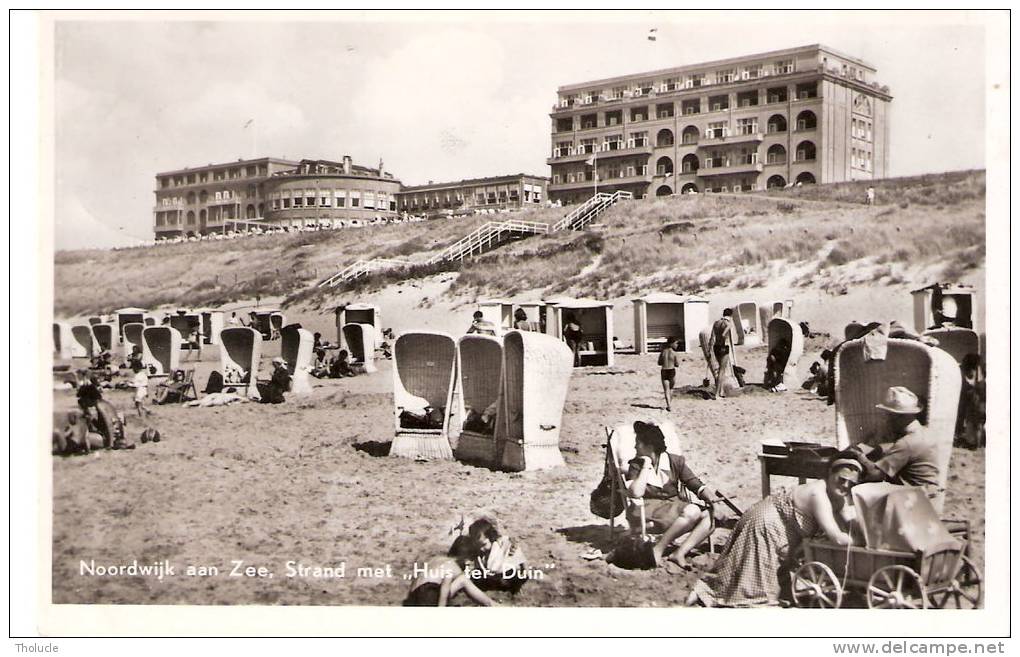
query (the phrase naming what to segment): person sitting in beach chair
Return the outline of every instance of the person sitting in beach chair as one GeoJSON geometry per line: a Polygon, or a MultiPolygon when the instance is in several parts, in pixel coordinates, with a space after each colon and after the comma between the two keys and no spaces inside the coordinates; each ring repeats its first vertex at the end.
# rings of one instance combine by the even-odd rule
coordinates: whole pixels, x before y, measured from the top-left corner
{"type": "Polygon", "coordinates": [[[713,528],[711,505],[718,494],[691,471],[682,455],[667,452],[664,434],[658,426],[640,421],[634,422],[636,457],[630,461],[624,478],[628,486],[626,493],[632,499],[640,502],[628,504],[626,516],[632,529],[641,530],[642,507],[647,532],[662,533],[652,550],[656,566],[661,564],[666,551],[676,539],[686,534],[685,541],[667,558],[681,567],[688,568],[686,558],[693,549],[707,539],[713,528]],[[705,507],[691,502],[688,491],[704,501],[705,507]]]}
{"type": "Polygon", "coordinates": [[[154,394],[154,403],[161,404],[183,403],[189,400],[198,398],[197,388],[194,384],[194,370],[177,369],[173,371],[169,379],[158,386],[154,394]]]}
{"type": "Polygon", "coordinates": [[[290,389],[291,378],[284,359],[280,357],[274,357],[272,361],[273,372],[271,378],[268,382],[259,382],[257,385],[261,403],[277,404],[286,402],[284,393],[290,389]]]}
{"type": "Polygon", "coordinates": [[[917,395],[904,386],[889,387],[882,402],[875,407],[885,411],[887,426],[885,430],[855,446],[865,467],[863,482],[876,482],[885,481],[896,484],[923,487],[930,498],[939,494],[939,461],[937,441],[920,422],[918,418],[922,411],[917,395]]]}

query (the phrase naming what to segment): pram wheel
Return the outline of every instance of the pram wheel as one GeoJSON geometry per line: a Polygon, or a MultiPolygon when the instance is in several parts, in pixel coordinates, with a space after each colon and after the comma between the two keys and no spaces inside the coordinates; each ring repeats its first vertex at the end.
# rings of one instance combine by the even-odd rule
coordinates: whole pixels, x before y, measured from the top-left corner
{"type": "Polygon", "coordinates": [[[981,572],[967,556],[962,556],[959,569],[947,588],[931,594],[930,599],[931,605],[937,608],[974,609],[980,608],[983,601],[983,589],[981,572]]]}
{"type": "Polygon", "coordinates": [[[890,565],[875,571],[869,580],[867,592],[867,603],[869,608],[888,609],[928,609],[928,596],[924,585],[917,573],[913,569],[900,565],[890,565]]]}
{"type": "Polygon", "coordinates": [[[793,575],[792,588],[794,606],[798,607],[831,608],[838,608],[842,605],[843,590],[833,571],[825,564],[815,561],[810,561],[797,568],[793,575]]]}

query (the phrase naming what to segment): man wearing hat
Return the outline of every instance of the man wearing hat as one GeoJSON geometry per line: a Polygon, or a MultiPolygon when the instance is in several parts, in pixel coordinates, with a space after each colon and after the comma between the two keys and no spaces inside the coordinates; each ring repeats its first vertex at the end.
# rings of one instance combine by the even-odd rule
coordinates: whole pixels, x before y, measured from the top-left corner
{"type": "Polygon", "coordinates": [[[930,494],[938,492],[939,474],[936,442],[918,420],[918,415],[922,412],[917,395],[902,385],[888,388],[882,403],[875,405],[886,413],[888,427],[886,433],[869,440],[867,445],[856,446],[862,453],[866,468],[865,476],[862,481],[886,481],[896,484],[925,487],[930,494]],[[869,453],[866,447],[873,448],[869,453]]]}
{"type": "Polygon", "coordinates": [[[268,383],[259,383],[257,386],[262,403],[269,403],[276,404],[285,402],[284,393],[290,390],[291,377],[285,361],[282,357],[277,356],[272,359],[272,365],[273,369],[271,378],[268,383]]]}

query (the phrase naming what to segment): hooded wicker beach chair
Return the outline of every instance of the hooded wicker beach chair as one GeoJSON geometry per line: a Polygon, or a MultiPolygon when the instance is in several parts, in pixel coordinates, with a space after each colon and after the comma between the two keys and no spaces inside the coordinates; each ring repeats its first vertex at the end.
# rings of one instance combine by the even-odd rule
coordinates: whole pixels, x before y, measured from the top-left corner
{"type": "Polygon", "coordinates": [[[634,346],[636,354],[644,354],[653,349],[662,349],[668,337],[677,337],[679,351],[689,352],[698,350],[698,335],[703,328],[709,325],[709,301],[698,297],[686,297],[669,293],[654,293],[633,300],[634,318],[634,346]]]}
{"type": "Polygon", "coordinates": [[[123,335],[123,327],[128,324],[135,323],[140,323],[144,324],[146,313],[145,309],[129,307],[120,309],[114,312],[117,333],[118,337],[123,335]]]}
{"type": "Polygon", "coordinates": [[[74,339],[71,332],[71,326],[65,322],[53,322],[53,352],[54,360],[70,360],[73,356],[73,351],[74,339]]]}
{"type": "Polygon", "coordinates": [[[114,345],[118,342],[115,331],[115,324],[109,323],[100,323],[91,326],[95,342],[101,352],[106,351],[112,352],[114,345]]]}
{"type": "Polygon", "coordinates": [[[246,327],[231,327],[221,330],[220,337],[221,367],[224,387],[232,387],[237,389],[239,394],[251,396],[253,391],[257,391],[257,377],[263,340],[259,331],[246,327]]]}
{"type": "Polygon", "coordinates": [[[141,349],[143,348],[142,334],[145,328],[144,323],[129,323],[122,326],[122,349],[125,359],[132,354],[136,346],[141,349]]]}
{"type": "Polygon", "coordinates": [[[310,372],[314,355],[313,351],[314,337],[311,331],[291,325],[281,329],[281,355],[292,378],[290,391],[296,394],[309,394],[312,390],[310,379],[310,372]]]}
{"type": "Polygon", "coordinates": [[[757,304],[752,302],[745,302],[733,307],[733,321],[735,329],[735,344],[752,347],[762,344],[760,317],[757,304]]]}
{"type": "Polygon", "coordinates": [[[789,349],[781,350],[785,356],[784,362],[777,363],[777,368],[783,372],[783,382],[785,386],[791,389],[799,385],[798,364],[804,348],[803,337],[800,327],[787,318],[775,317],[768,324],[768,352],[771,353],[779,347],[780,343],[785,342],[789,349]]]}
{"type": "Polygon", "coordinates": [[[201,331],[201,315],[193,312],[177,313],[169,315],[169,326],[177,330],[181,336],[182,340],[181,348],[190,350],[192,345],[189,339],[193,332],[197,330],[201,331]]]}
{"type": "Polygon", "coordinates": [[[352,363],[363,365],[366,372],[375,372],[377,368],[374,363],[376,328],[370,324],[350,323],[343,327],[344,343],[352,363]]]}
{"type": "Polygon", "coordinates": [[[496,445],[496,426],[501,416],[498,412],[498,404],[502,390],[504,353],[502,339],[489,336],[470,334],[460,338],[457,345],[458,371],[460,389],[465,411],[464,421],[454,453],[458,460],[493,468],[498,466],[498,455],[496,445]],[[497,411],[487,416],[488,422],[481,420],[487,410],[494,407],[497,411]]]}
{"type": "Polygon", "coordinates": [[[873,435],[882,435],[886,413],[875,406],[882,402],[888,387],[904,386],[918,396],[923,410],[919,418],[931,437],[938,442],[939,486],[942,490],[932,502],[941,513],[952,450],[961,386],[961,374],[956,361],[945,351],[913,340],[887,339],[885,360],[865,360],[865,343],[863,338],[843,343],[835,356],[834,375],[837,447],[841,449],[865,441],[873,435]]]}
{"type": "Polygon", "coordinates": [[[179,368],[182,337],[178,331],[170,326],[164,326],[147,327],[142,331],[143,364],[147,367],[155,368],[154,376],[167,376],[174,370],[179,368]]]}
{"type": "Polygon", "coordinates": [[[91,358],[99,352],[91,326],[91,325],[78,325],[71,326],[71,332],[73,340],[71,353],[73,358],[91,358]]]}
{"type": "Polygon", "coordinates": [[[498,405],[496,436],[498,463],[501,469],[512,471],[535,470],[558,466],[564,463],[559,447],[563,408],[573,368],[572,354],[563,342],[539,333],[513,330],[504,335],[503,393],[498,405]]]}
{"type": "Polygon", "coordinates": [[[382,328],[380,308],[375,305],[364,303],[353,303],[337,309],[336,316],[337,341],[341,348],[349,350],[343,334],[343,327],[349,324],[367,324],[374,327],[374,333],[373,337],[378,343],[378,337],[381,333],[382,328]]]}
{"type": "Polygon", "coordinates": [[[456,416],[454,396],[456,377],[456,344],[450,334],[418,331],[401,334],[395,341],[393,357],[395,435],[389,455],[415,459],[454,459],[450,440],[451,419],[456,416]],[[427,411],[424,422],[413,422],[412,414],[427,411]],[[416,407],[418,402],[424,402],[426,408],[416,407]]]}
{"type": "Polygon", "coordinates": [[[956,327],[975,328],[975,320],[977,316],[977,306],[975,290],[972,286],[937,283],[911,292],[914,304],[914,316],[915,330],[919,333],[935,328],[942,328],[946,323],[956,327]]]}
{"type": "Polygon", "coordinates": [[[938,340],[938,347],[953,356],[957,363],[961,363],[968,354],[983,355],[980,336],[975,330],[964,328],[947,328],[928,330],[922,335],[938,340]]]}

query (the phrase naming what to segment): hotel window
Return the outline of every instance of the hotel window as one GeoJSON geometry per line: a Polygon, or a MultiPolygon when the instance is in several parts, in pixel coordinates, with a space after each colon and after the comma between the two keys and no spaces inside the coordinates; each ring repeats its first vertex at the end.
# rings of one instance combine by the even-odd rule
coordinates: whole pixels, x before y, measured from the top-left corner
{"type": "Polygon", "coordinates": [[[316,201],[316,194],[314,189],[305,190],[306,206],[309,207],[315,207],[316,201]]]}
{"type": "Polygon", "coordinates": [[[223,198],[223,192],[217,191],[214,196],[215,200],[222,200],[223,198]]]}
{"type": "Polygon", "coordinates": [[[280,199],[278,198],[274,195],[271,202],[272,202],[272,208],[274,211],[280,209],[280,199]]]}
{"type": "Polygon", "coordinates": [[[852,119],[851,126],[852,124],[852,136],[856,138],[859,136],[858,131],[858,124],[856,119],[852,119]]]}
{"type": "Polygon", "coordinates": [[[580,149],[580,153],[594,153],[596,149],[596,140],[592,138],[581,139],[580,149]]]}
{"type": "Polygon", "coordinates": [[[715,75],[716,83],[719,84],[723,84],[733,82],[736,78],[736,69],[728,69],[724,70],[716,71],[715,75]]]}
{"type": "Polygon", "coordinates": [[[206,172],[202,172],[199,176],[199,181],[204,183],[208,181],[208,173],[206,172]]]}
{"type": "Polygon", "coordinates": [[[793,60],[781,60],[774,62],[773,66],[775,74],[785,74],[792,73],[794,69],[794,65],[793,60]]]}
{"type": "Polygon", "coordinates": [[[623,147],[623,136],[618,134],[619,135],[611,135],[604,138],[602,150],[607,151],[621,150],[623,147]]]}
{"type": "Polygon", "coordinates": [[[624,98],[626,87],[620,86],[622,87],[616,87],[612,88],[610,97],[615,100],[624,98]]]}
{"type": "Polygon", "coordinates": [[[631,122],[637,122],[644,121],[647,116],[646,112],[647,108],[642,107],[638,108],[632,108],[630,114],[630,118],[631,122]]]}
{"type": "Polygon", "coordinates": [[[689,86],[695,88],[705,86],[706,82],[705,75],[700,73],[696,74],[692,74],[689,78],[689,86]]]}
{"type": "Polygon", "coordinates": [[[738,119],[737,124],[737,132],[741,135],[751,135],[758,132],[758,127],[757,118],[746,118],[744,119],[738,119]]]}
{"type": "Polygon", "coordinates": [[[561,178],[560,174],[556,173],[557,174],[553,174],[552,179],[553,184],[560,184],[561,180],[561,178]]]}
{"type": "Polygon", "coordinates": [[[232,168],[229,172],[229,176],[231,179],[235,179],[240,177],[240,170],[237,168],[232,168]]]}
{"type": "Polygon", "coordinates": [[[689,100],[682,100],[681,106],[683,115],[694,115],[700,113],[700,99],[691,99],[689,100]]]}
{"type": "Polygon", "coordinates": [[[727,122],[723,121],[724,122],[716,122],[710,123],[706,132],[706,137],[710,139],[716,139],[728,136],[727,122]]]}
{"type": "Polygon", "coordinates": [[[575,181],[575,173],[573,172],[568,172],[567,175],[567,183],[574,183],[575,181]]]}
{"type": "Polygon", "coordinates": [[[872,142],[872,125],[869,121],[866,124],[866,140],[870,142],[871,140],[872,142]]]}
{"type": "Polygon", "coordinates": [[[221,170],[219,171],[214,172],[214,181],[220,181],[224,180],[225,176],[225,172],[221,170]]]}
{"type": "Polygon", "coordinates": [[[298,207],[304,207],[304,200],[302,196],[302,192],[297,191],[293,197],[293,207],[297,208],[298,207]]]}
{"type": "Polygon", "coordinates": [[[284,209],[290,209],[292,206],[292,199],[289,197],[284,197],[282,200],[282,205],[284,209]]]}
{"type": "Polygon", "coordinates": [[[195,174],[189,174],[187,177],[187,183],[189,184],[193,184],[197,181],[196,180],[195,174]]]}
{"type": "Polygon", "coordinates": [[[757,64],[745,68],[742,74],[743,79],[757,79],[763,76],[763,65],[757,64]]]}
{"type": "Polygon", "coordinates": [[[346,207],[346,191],[342,190],[334,190],[333,194],[334,198],[334,203],[335,207],[340,208],[346,207]]]}
{"type": "Polygon", "coordinates": [[[669,78],[664,80],[661,87],[661,92],[670,92],[675,90],[679,88],[680,84],[680,78],[669,78]]]}
{"type": "Polygon", "coordinates": [[[375,209],[376,205],[375,200],[375,194],[372,192],[364,192],[364,202],[363,206],[367,209],[375,209]]]}
{"type": "Polygon", "coordinates": [[[644,147],[649,145],[648,137],[647,132],[641,131],[643,132],[636,132],[631,134],[631,140],[633,144],[628,143],[628,147],[644,147]]]}
{"type": "Polygon", "coordinates": [[[553,153],[554,157],[562,157],[567,156],[571,154],[572,146],[572,142],[568,141],[560,142],[557,143],[553,153]]]}
{"type": "Polygon", "coordinates": [[[320,207],[331,207],[331,201],[329,193],[327,190],[320,190],[319,195],[319,203],[320,207]]]}
{"type": "Polygon", "coordinates": [[[361,199],[361,191],[350,191],[350,207],[355,208],[360,207],[361,199]]]}

